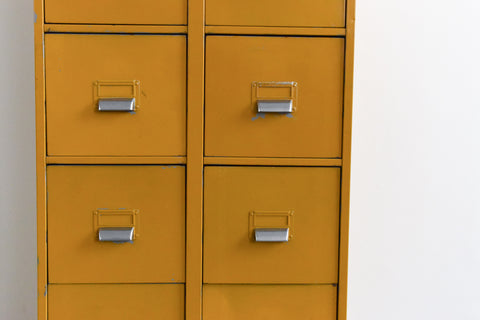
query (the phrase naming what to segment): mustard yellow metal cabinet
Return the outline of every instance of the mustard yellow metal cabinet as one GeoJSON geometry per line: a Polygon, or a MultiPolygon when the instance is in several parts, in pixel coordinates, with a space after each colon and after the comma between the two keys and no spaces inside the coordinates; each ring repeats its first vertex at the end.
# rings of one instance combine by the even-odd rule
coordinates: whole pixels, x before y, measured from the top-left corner
{"type": "Polygon", "coordinates": [[[349,194],[354,28],[354,0],[114,0],[34,0],[35,12],[38,268],[38,320],[132,320],[166,319],[170,320],[281,319],[346,320],[349,194]]]}

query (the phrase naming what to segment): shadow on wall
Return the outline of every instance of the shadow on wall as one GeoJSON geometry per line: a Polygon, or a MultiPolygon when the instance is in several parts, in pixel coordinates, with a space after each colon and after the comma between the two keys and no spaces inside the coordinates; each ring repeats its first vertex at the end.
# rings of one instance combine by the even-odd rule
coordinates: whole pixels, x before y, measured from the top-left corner
{"type": "Polygon", "coordinates": [[[0,4],[0,106],[1,110],[0,125],[0,217],[0,319],[21,320],[36,319],[36,214],[35,191],[35,118],[34,93],[33,0],[2,0],[0,4]]]}

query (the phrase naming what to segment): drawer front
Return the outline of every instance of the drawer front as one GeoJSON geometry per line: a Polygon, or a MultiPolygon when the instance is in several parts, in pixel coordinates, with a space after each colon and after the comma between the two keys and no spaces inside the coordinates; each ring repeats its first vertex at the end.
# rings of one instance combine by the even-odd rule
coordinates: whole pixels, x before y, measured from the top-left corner
{"type": "Polygon", "coordinates": [[[250,167],[205,167],[204,239],[204,283],[337,283],[338,255],[340,168],[250,167]]]}
{"type": "Polygon", "coordinates": [[[298,0],[294,1],[282,0],[250,0],[236,1],[214,0],[206,0],[206,21],[208,25],[262,26],[289,26],[312,27],[345,27],[345,0],[298,0]]]}
{"type": "Polygon", "coordinates": [[[151,283],[184,282],[185,276],[185,167],[174,166],[50,166],[47,168],[48,214],[48,249],[49,283],[151,283]]]}
{"type": "Polygon", "coordinates": [[[315,157],[336,158],[341,157],[343,94],[344,40],[340,38],[211,36],[207,38],[206,72],[205,130],[205,152],[207,156],[274,157],[315,157]]]}
{"type": "Polygon", "coordinates": [[[45,19],[47,23],[79,23],[102,24],[186,24],[187,20],[187,0],[137,0],[133,1],[127,0],[45,0],[45,19]]]}
{"type": "Polygon", "coordinates": [[[184,286],[180,284],[157,285],[153,284],[144,285],[140,284],[87,284],[85,285],[50,285],[48,292],[48,320],[128,320],[135,319],[144,320],[151,319],[184,320],[184,286]]]}
{"type": "Polygon", "coordinates": [[[185,155],[186,131],[186,45],[185,36],[115,35],[47,34],[45,39],[46,53],[46,88],[47,150],[48,155],[63,156],[174,156],[185,155]]]}
{"type": "Polygon", "coordinates": [[[319,320],[336,320],[336,287],[329,285],[205,285],[203,290],[204,294],[203,307],[203,320],[221,320],[225,319],[234,320],[242,320],[246,319],[255,320],[263,320],[267,319],[282,320],[300,319],[319,320]]]}

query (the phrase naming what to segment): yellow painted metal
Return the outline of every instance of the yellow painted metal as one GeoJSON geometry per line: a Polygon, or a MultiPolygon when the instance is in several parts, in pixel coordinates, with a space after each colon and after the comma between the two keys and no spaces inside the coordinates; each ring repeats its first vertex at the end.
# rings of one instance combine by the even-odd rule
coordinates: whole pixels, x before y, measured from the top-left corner
{"type": "Polygon", "coordinates": [[[338,309],[338,320],[347,320],[347,295],[348,261],[349,233],[350,192],[351,153],[352,131],[353,82],[354,66],[354,45],[355,23],[355,0],[348,0],[347,19],[346,53],[345,56],[345,85],[343,139],[343,153],[342,184],[340,222],[339,266],[338,309]]]}
{"type": "Polygon", "coordinates": [[[47,246],[46,239],[47,235],[46,206],[46,142],[45,119],[45,85],[44,80],[45,76],[44,67],[44,4],[43,0],[34,0],[34,39],[35,69],[35,120],[36,142],[36,196],[37,240],[37,307],[38,315],[37,320],[47,320],[47,285],[48,281],[47,266],[47,246]]]}
{"type": "Polygon", "coordinates": [[[266,100],[275,101],[290,100],[292,103],[292,107],[293,111],[296,111],[298,96],[298,83],[293,81],[287,82],[272,81],[274,82],[266,81],[267,82],[259,81],[252,82],[251,102],[254,107],[258,101],[266,100]]]}
{"type": "Polygon", "coordinates": [[[48,166],[47,170],[48,202],[48,239],[49,283],[150,283],[185,282],[185,169],[180,166],[48,166]],[[135,240],[131,243],[107,243],[98,241],[98,228],[102,226],[111,227],[129,226],[135,225],[135,240]],[[116,215],[100,218],[100,214],[109,215],[105,210],[113,210],[116,215]],[[129,218],[129,212],[135,215],[129,218]]]}
{"type": "Polygon", "coordinates": [[[338,167],[342,166],[342,159],[329,159],[297,158],[268,158],[234,157],[204,157],[204,163],[210,165],[251,165],[262,166],[266,165],[275,166],[338,166],[338,167]]]}
{"type": "Polygon", "coordinates": [[[221,320],[225,319],[234,320],[263,320],[267,319],[282,320],[300,319],[321,320],[336,320],[336,288],[331,285],[216,285],[208,284],[204,286],[203,320],[221,320]]]}
{"type": "MultiPolygon", "coordinates": [[[[203,165],[218,165],[251,166],[274,166],[311,167],[293,169],[340,170],[341,183],[338,266],[337,288],[329,285],[245,285],[203,285],[203,314],[206,319],[237,319],[294,318],[331,319],[346,320],[350,159],[353,76],[354,0],[301,0],[297,1],[247,0],[240,2],[208,0],[206,18],[209,26],[205,26],[205,0],[188,0],[188,16],[186,0],[139,1],[85,0],[34,0],[35,18],[35,48],[37,163],[38,320],[47,320],[47,301],[50,319],[108,319],[155,318],[200,320],[202,316],[202,251],[203,165]],[[185,258],[184,272],[185,292],[181,284],[174,290],[161,285],[103,284],[51,284],[47,292],[46,193],[46,164],[143,164],[132,168],[143,168],[145,164],[186,164],[186,249],[177,249],[185,258]],[[266,154],[235,153],[247,145],[242,139],[248,131],[242,127],[230,137],[224,135],[231,127],[243,123],[234,121],[225,125],[218,135],[232,144],[229,154],[209,153],[209,145],[214,137],[206,136],[207,152],[204,156],[204,88],[207,94],[207,113],[211,91],[227,95],[248,90],[247,98],[236,96],[231,101],[251,101],[251,81],[279,81],[270,77],[250,79],[247,88],[230,86],[251,66],[242,57],[256,46],[246,42],[235,45],[234,41],[218,45],[219,58],[207,51],[207,83],[204,87],[205,33],[212,35],[207,41],[209,49],[214,35],[233,35],[232,39],[247,38],[261,42],[251,54],[256,68],[263,64],[280,65],[283,69],[320,68],[314,64],[325,62],[320,74],[332,72],[325,80],[315,79],[315,90],[323,89],[322,84],[341,83],[345,90],[339,93],[337,109],[343,102],[343,119],[330,114],[315,122],[317,131],[325,118],[326,127],[334,123],[340,140],[329,139],[332,157],[314,144],[306,154],[295,151],[288,155],[267,151],[271,143],[251,149],[258,151],[266,148],[266,154]],[[64,139],[64,151],[80,132],[90,135],[84,150],[80,147],[70,148],[70,152],[47,153],[45,108],[50,109],[55,98],[64,100],[54,114],[59,124],[71,129],[70,124],[61,124],[71,101],[80,101],[87,110],[93,103],[84,97],[94,100],[93,80],[141,81],[141,89],[151,86],[136,116],[146,111],[144,102],[166,98],[158,90],[165,87],[167,93],[176,95],[176,102],[168,103],[173,114],[183,121],[181,130],[175,120],[155,126],[155,130],[166,130],[161,136],[147,135],[138,143],[135,134],[144,131],[135,130],[129,125],[118,125],[128,137],[98,147],[106,131],[81,125],[71,132],[54,133],[55,138],[64,139]],[[71,74],[58,82],[59,88],[49,85],[47,107],[45,103],[45,77],[53,76],[61,68],[50,70],[44,59],[44,49],[48,60],[52,52],[64,63],[66,58],[73,69],[64,69],[71,74]],[[114,63],[115,77],[108,75],[88,80],[88,89],[78,83],[67,88],[77,78],[77,72],[87,72],[90,68],[99,70],[114,63]],[[52,39],[71,39],[75,37],[100,40],[86,40],[69,52],[66,47],[49,47],[52,39]],[[220,81],[221,87],[208,84],[212,62],[223,64],[218,75],[226,74],[227,81],[220,81]],[[273,47],[278,52],[300,52],[284,61],[269,55],[263,60],[254,60],[273,47]],[[127,149],[129,143],[148,144],[152,151],[127,149]],[[305,42],[306,54],[297,46],[272,45],[278,43],[305,42]],[[321,42],[340,43],[337,48],[315,44],[321,42]],[[126,77],[119,65],[133,66],[126,77]],[[168,44],[165,38],[181,38],[177,44],[168,44]],[[138,78],[139,70],[155,81],[138,78]],[[165,70],[166,78],[158,79],[160,70],[165,70]],[[315,168],[315,166],[334,166],[342,168],[315,168]],[[167,87],[175,83],[182,83],[179,88],[167,87]],[[186,58],[186,38],[188,38],[188,62],[186,58]],[[47,11],[47,25],[44,20],[44,7],[47,11]],[[91,147],[96,148],[96,152],[84,152],[91,147]],[[242,37],[234,35],[254,35],[258,37],[242,37]],[[188,34],[188,37],[176,36],[171,34],[188,34]],[[81,97],[77,93],[89,91],[81,97]],[[188,115],[184,109],[188,101],[188,115]],[[289,37],[264,37],[268,35],[289,37]]],[[[329,135],[316,131],[303,142],[314,143],[329,135]]],[[[293,235],[289,245],[298,239],[296,218],[292,222],[293,235]]],[[[287,139],[275,150],[298,145],[287,139]]],[[[160,259],[163,248],[157,246],[153,259],[160,259]]],[[[219,100],[227,114],[232,111],[230,105],[219,100]]],[[[115,168],[111,166],[77,166],[83,168],[115,168]]],[[[302,85],[299,81],[299,102],[302,103],[302,85]]],[[[160,184],[156,197],[168,186],[160,184]]],[[[164,120],[157,113],[148,119],[164,120]]],[[[248,219],[244,227],[247,233],[251,231],[248,219]]],[[[134,242],[144,240],[141,232],[134,242]]],[[[48,147],[54,146],[53,139],[48,139],[48,147]]],[[[294,131],[289,138],[303,134],[294,131]]],[[[210,128],[207,114],[206,131],[210,128]]],[[[144,123],[135,128],[146,129],[144,123]]],[[[294,79],[281,79],[280,81],[298,81],[294,79]]],[[[48,133],[53,122],[48,121],[48,133]]],[[[166,105],[155,101],[154,106],[166,105]]],[[[273,125],[277,134],[282,131],[273,125]]],[[[332,93],[330,88],[323,97],[332,93]]],[[[49,170],[62,166],[49,166],[49,170]]],[[[55,198],[49,193],[49,201],[55,198]]]]}
{"type": "MultiPolygon", "coordinates": [[[[47,155],[64,156],[174,156],[185,155],[186,133],[186,42],[184,36],[109,35],[47,34],[46,39],[47,129],[47,155]],[[98,81],[107,81],[111,83],[136,80],[140,82],[141,107],[135,113],[123,112],[98,112],[95,96],[98,81]]],[[[124,88],[112,86],[110,94],[124,96],[124,88]]]]}
{"type": "Polygon", "coordinates": [[[186,157],[182,156],[174,157],[134,157],[136,156],[128,157],[79,157],[57,156],[48,156],[46,159],[47,164],[126,164],[124,163],[131,164],[186,164],[186,157]]]}
{"type": "Polygon", "coordinates": [[[298,0],[294,1],[288,0],[250,0],[236,1],[214,0],[207,0],[206,21],[207,25],[222,25],[229,26],[233,25],[260,26],[325,27],[345,27],[345,0],[298,0]]]}
{"type": "Polygon", "coordinates": [[[138,111],[141,107],[142,98],[140,86],[140,81],[136,80],[122,81],[113,81],[97,80],[99,81],[94,81],[93,88],[94,95],[93,100],[93,105],[98,106],[99,102],[104,99],[134,99],[135,101],[134,111],[138,111]]]}
{"type": "Polygon", "coordinates": [[[188,107],[187,122],[187,174],[186,223],[186,297],[185,316],[186,320],[201,320],[202,302],[202,264],[203,254],[202,250],[203,224],[202,220],[203,204],[203,162],[204,140],[204,65],[205,43],[205,0],[188,0],[188,77],[187,81],[188,85],[187,100],[188,107]]]}
{"type": "Polygon", "coordinates": [[[249,35],[295,35],[299,36],[303,35],[310,36],[345,36],[345,28],[328,28],[306,27],[302,28],[300,27],[263,27],[241,26],[206,26],[206,34],[227,34],[240,35],[244,34],[249,35]]]}
{"type": "Polygon", "coordinates": [[[98,24],[186,24],[187,12],[187,0],[137,0],[133,1],[129,0],[45,0],[45,20],[49,23],[73,23],[98,24]]]}
{"type": "Polygon", "coordinates": [[[178,284],[125,284],[121,285],[113,284],[84,284],[82,285],[49,285],[49,292],[50,298],[48,315],[50,320],[128,320],[137,319],[142,320],[151,319],[184,320],[184,285],[178,284]]]}
{"type": "Polygon", "coordinates": [[[104,25],[106,24],[98,25],[72,24],[46,24],[44,27],[44,32],[57,33],[67,32],[72,33],[113,33],[136,34],[186,34],[188,29],[187,26],[157,25],[104,25]]]}
{"type": "MultiPolygon", "coordinates": [[[[205,172],[204,242],[204,283],[337,283],[340,185],[340,168],[249,167],[206,167],[205,172]],[[253,214],[260,212],[292,213],[291,232],[293,236],[287,243],[256,243],[251,233],[253,214]]],[[[266,221],[265,216],[263,221],[260,227],[278,228],[278,216],[266,221]]]]}
{"type": "Polygon", "coordinates": [[[341,158],[342,136],[344,42],[343,38],[266,37],[223,36],[207,36],[206,66],[205,129],[205,156],[272,157],[310,157],[341,158]],[[298,100],[296,108],[292,114],[258,114],[256,108],[256,104],[252,98],[252,84],[257,81],[298,82],[298,100]]]}
{"type": "MultiPolygon", "coordinates": [[[[188,31],[188,27],[179,25],[110,25],[106,24],[98,25],[72,24],[53,24],[51,23],[44,26],[44,31],[48,33],[61,33],[65,32],[72,33],[114,33],[137,34],[186,34],[188,31]]],[[[345,28],[298,27],[263,27],[241,26],[205,26],[205,34],[260,35],[295,35],[300,36],[304,35],[309,36],[345,36],[346,32],[345,28]]]]}

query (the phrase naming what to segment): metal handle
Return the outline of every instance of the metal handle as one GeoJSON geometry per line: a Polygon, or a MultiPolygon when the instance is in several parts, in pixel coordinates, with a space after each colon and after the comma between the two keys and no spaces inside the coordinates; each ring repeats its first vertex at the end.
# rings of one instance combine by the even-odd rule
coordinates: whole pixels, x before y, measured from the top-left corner
{"type": "Polygon", "coordinates": [[[100,228],[99,231],[99,235],[98,237],[99,241],[106,242],[122,243],[129,242],[133,242],[134,231],[134,227],[128,227],[124,228],[100,228]]]}
{"type": "Polygon", "coordinates": [[[288,242],[289,236],[289,228],[257,228],[254,233],[255,235],[255,241],[258,242],[288,242]]]}
{"type": "Polygon", "coordinates": [[[293,102],[292,98],[287,100],[257,100],[257,104],[258,112],[279,113],[291,113],[293,110],[293,102]]]}
{"type": "Polygon", "coordinates": [[[135,98],[109,98],[107,99],[99,99],[98,106],[98,111],[109,111],[126,112],[130,112],[135,111],[135,98]]]}

